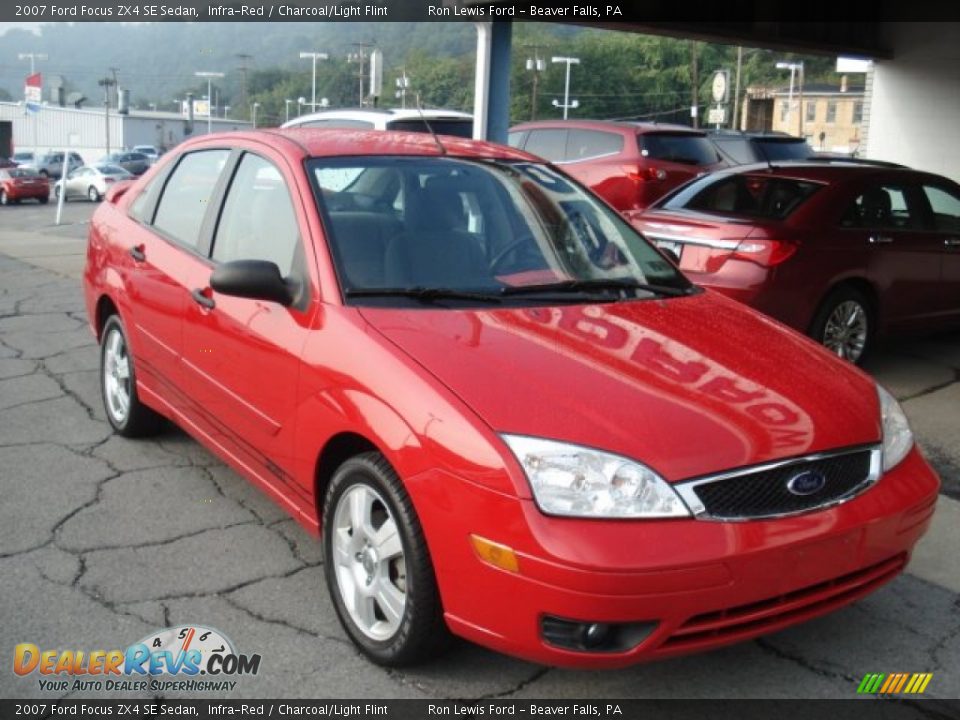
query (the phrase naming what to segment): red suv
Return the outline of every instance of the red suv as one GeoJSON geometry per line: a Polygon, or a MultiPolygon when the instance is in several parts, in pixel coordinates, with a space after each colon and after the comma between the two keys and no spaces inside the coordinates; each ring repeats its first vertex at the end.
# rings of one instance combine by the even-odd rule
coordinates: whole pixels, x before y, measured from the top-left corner
{"type": "Polygon", "coordinates": [[[677,261],[682,271],[698,284],[726,293],[811,336],[839,356],[857,363],[877,336],[884,334],[911,334],[960,327],[960,187],[949,179],[893,165],[867,162],[815,161],[738,167],[693,182],[660,201],[635,220],[636,227],[677,261]]]}
{"type": "Polygon", "coordinates": [[[508,141],[510,145],[548,160],[594,191],[621,212],[641,210],[672,189],[697,176],[726,165],[705,133],[684,126],[649,123],[556,120],[525,123],[511,128],[508,141]]]}
{"type": "Polygon", "coordinates": [[[537,158],[506,147],[449,137],[341,130],[271,130],[203,136],[180,145],[132,185],[113,187],[91,221],[84,282],[87,313],[101,346],[100,382],[108,421],[123,436],[155,431],[160,415],[174,420],[323,539],[323,567],[333,606],[350,638],[375,662],[395,666],[427,658],[443,648],[450,633],[541,663],[607,668],[702,650],[772,632],[838,608],[871,592],[902,571],[933,513],[940,483],[918,449],[897,401],[859,370],[739,303],[695,287],[613,209],[537,158]]]}

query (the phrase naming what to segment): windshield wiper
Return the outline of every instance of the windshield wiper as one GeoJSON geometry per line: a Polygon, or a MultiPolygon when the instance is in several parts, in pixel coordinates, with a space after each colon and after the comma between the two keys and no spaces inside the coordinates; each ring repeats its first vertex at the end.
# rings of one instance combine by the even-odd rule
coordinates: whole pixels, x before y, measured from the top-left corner
{"type": "Polygon", "coordinates": [[[448,299],[502,303],[502,297],[496,292],[488,292],[464,290],[459,290],[451,288],[414,286],[414,287],[364,288],[346,289],[343,293],[350,298],[379,297],[407,297],[427,302],[448,299]]]}
{"type": "Polygon", "coordinates": [[[649,292],[657,295],[674,296],[684,296],[690,293],[693,286],[685,287],[678,287],[655,284],[643,283],[627,278],[596,278],[598,279],[571,280],[542,284],[514,286],[502,288],[500,292],[505,296],[509,296],[556,292],[573,292],[578,293],[595,291],[600,292],[608,290],[619,291],[626,291],[637,290],[649,292]]]}

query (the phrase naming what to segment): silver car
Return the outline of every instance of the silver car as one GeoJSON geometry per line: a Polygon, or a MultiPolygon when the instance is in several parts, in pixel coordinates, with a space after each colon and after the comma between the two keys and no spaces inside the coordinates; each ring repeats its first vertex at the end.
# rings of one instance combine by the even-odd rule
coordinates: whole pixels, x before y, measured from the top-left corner
{"type": "MultiPolygon", "coordinates": [[[[54,178],[59,178],[63,172],[64,154],[61,150],[42,154],[33,154],[33,158],[27,162],[16,160],[21,167],[32,168],[45,177],[54,178]]],[[[75,152],[68,152],[67,157],[67,174],[84,165],[84,161],[81,156],[75,152]]],[[[21,154],[17,153],[14,158],[21,154]]]]}
{"type": "Polygon", "coordinates": [[[94,202],[99,201],[113,184],[125,180],[135,179],[134,175],[121,167],[111,164],[99,164],[90,166],[85,166],[71,172],[66,179],[57,182],[53,191],[58,198],[65,187],[64,201],[78,197],[85,197],[94,202]]]}

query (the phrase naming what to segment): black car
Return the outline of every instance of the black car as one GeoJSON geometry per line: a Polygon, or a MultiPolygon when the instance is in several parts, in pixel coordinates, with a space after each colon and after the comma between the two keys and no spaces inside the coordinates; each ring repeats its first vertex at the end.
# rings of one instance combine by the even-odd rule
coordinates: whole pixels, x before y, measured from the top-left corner
{"type": "Polygon", "coordinates": [[[708,136],[724,160],[733,165],[773,162],[788,160],[807,160],[817,155],[816,151],[802,138],[780,133],[743,132],[723,130],[709,132],[708,136]]]}

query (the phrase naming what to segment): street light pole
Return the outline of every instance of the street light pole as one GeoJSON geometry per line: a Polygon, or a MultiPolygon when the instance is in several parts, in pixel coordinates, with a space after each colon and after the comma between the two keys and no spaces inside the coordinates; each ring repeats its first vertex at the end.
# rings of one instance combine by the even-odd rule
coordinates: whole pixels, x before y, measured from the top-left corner
{"type": "Polygon", "coordinates": [[[195,72],[195,77],[206,78],[208,82],[208,91],[207,95],[208,109],[208,116],[207,131],[209,135],[212,131],[213,103],[212,86],[212,78],[223,78],[225,75],[221,72],[195,72]]]}
{"type": "MultiPolygon", "coordinates": [[[[788,115],[786,124],[788,129],[792,126],[793,112],[793,94],[796,74],[799,69],[802,84],[803,63],[785,62],[776,62],[777,69],[786,70],[790,70],[790,82],[788,94],[788,115]]],[[[802,136],[802,106],[800,109],[800,133],[802,136]]],[[[802,88],[801,90],[801,106],[802,104],[802,88]]]]}
{"type": "Polygon", "coordinates": [[[325,53],[301,51],[298,56],[302,59],[312,58],[312,85],[311,108],[312,112],[316,112],[316,64],[318,59],[327,60],[329,56],[325,53]]]}
{"type": "Polygon", "coordinates": [[[554,106],[558,106],[563,108],[563,119],[566,120],[568,116],[568,110],[572,108],[576,109],[579,105],[577,99],[571,102],[569,98],[570,86],[571,65],[580,64],[579,58],[561,56],[559,57],[553,57],[551,61],[554,63],[565,63],[566,67],[564,101],[561,106],[555,99],[553,102],[554,106]]]}
{"type": "Polygon", "coordinates": [[[257,127],[257,110],[260,106],[260,102],[254,102],[252,105],[252,116],[253,128],[256,129],[257,127]]]}
{"type": "Polygon", "coordinates": [[[289,110],[290,104],[294,101],[290,99],[285,99],[284,104],[285,102],[285,122],[289,122],[289,110]]]}

